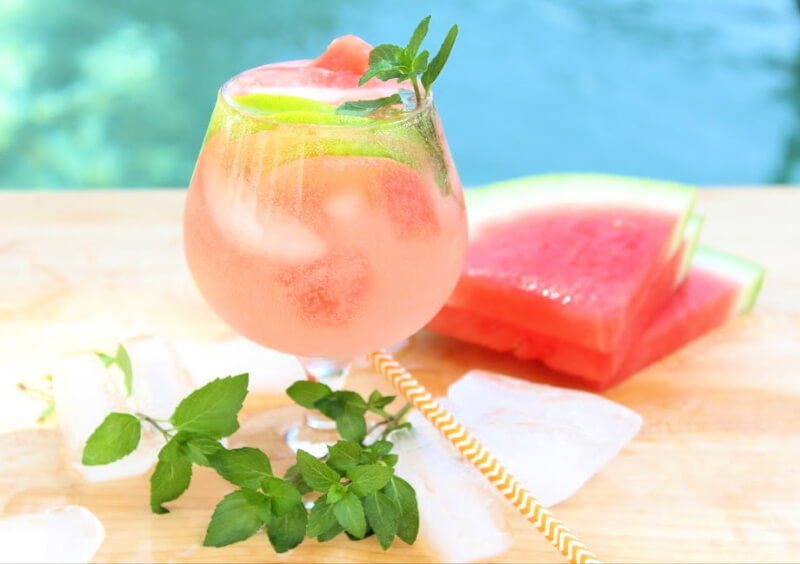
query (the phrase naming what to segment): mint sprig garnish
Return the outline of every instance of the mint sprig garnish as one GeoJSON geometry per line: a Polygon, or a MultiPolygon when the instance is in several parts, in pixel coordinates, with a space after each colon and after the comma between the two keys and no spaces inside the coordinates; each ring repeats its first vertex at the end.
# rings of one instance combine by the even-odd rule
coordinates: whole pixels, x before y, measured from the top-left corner
{"type": "MultiPolygon", "coordinates": [[[[87,465],[103,465],[122,459],[137,448],[145,423],[159,432],[165,441],[150,479],[150,503],[153,514],[169,513],[164,505],[179,498],[190,486],[194,465],[208,467],[237,488],[222,499],[215,508],[203,542],[205,546],[221,547],[250,538],[263,528],[275,552],[285,552],[296,547],[308,536],[324,542],[344,533],[355,541],[374,534],[385,551],[397,536],[410,545],[415,541],[419,525],[419,514],[414,489],[394,473],[397,456],[391,452],[393,445],[387,438],[392,431],[410,425],[402,420],[408,409],[408,404],[393,414],[386,410],[396,398],[373,391],[367,399],[350,390],[335,391],[320,382],[296,381],[286,392],[300,406],[320,411],[335,421],[342,439],[329,447],[327,455],[320,459],[298,450],[296,463],[281,477],[275,475],[268,455],[259,449],[247,446],[228,450],[220,441],[239,429],[238,415],[247,394],[248,374],[217,379],[194,391],[181,401],[168,420],[160,420],[141,413],[110,413],[90,436],[84,448],[82,462],[87,465]],[[303,495],[318,495],[310,511],[304,506],[303,495]],[[381,419],[368,427],[367,413],[378,415],[381,419]]],[[[112,361],[117,362],[121,345],[112,361]]]]}
{"type": "MultiPolygon", "coordinates": [[[[359,81],[359,87],[374,77],[382,81],[396,79],[398,83],[409,81],[413,88],[414,99],[417,106],[421,105],[424,99],[428,97],[431,86],[443,69],[450,55],[458,33],[457,24],[451,27],[436,55],[429,61],[429,50],[418,51],[426,37],[431,16],[429,15],[418,24],[405,47],[391,44],[380,44],[369,53],[369,67],[359,81]]],[[[351,115],[365,116],[383,107],[402,103],[405,97],[402,91],[397,94],[374,100],[366,100],[346,102],[337,107],[337,113],[351,115]]]]}
{"type": "Polygon", "coordinates": [[[131,360],[127,351],[122,344],[118,344],[114,357],[102,352],[96,353],[107,369],[116,366],[122,372],[123,378],[123,385],[126,393],[126,397],[130,397],[132,390],[133,380],[131,360]]]}

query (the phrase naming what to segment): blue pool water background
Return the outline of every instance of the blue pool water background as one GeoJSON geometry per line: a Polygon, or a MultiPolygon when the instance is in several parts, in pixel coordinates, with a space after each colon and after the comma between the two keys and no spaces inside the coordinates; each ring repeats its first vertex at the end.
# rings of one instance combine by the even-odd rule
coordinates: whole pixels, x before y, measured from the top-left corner
{"type": "Polygon", "coordinates": [[[404,41],[422,15],[434,14],[427,46],[435,51],[450,24],[457,22],[461,32],[449,64],[436,85],[436,101],[464,184],[473,185],[521,175],[559,171],[593,171],[664,178],[704,185],[745,185],[800,182],[800,11],[795,0],[555,0],[365,1],[342,0],[205,2],[141,0],[135,2],[83,0],[0,0],[0,188],[147,187],[187,186],[219,84],[238,71],[267,62],[316,56],[334,36],[354,32],[372,43],[404,41]]]}

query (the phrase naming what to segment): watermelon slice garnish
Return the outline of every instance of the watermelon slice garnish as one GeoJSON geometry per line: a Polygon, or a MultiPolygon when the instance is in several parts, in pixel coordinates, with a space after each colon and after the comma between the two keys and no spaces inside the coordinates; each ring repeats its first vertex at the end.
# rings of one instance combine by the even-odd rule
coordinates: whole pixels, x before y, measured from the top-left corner
{"type": "Polygon", "coordinates": [[[447,305],[460,308],[552,337],[570,341],[593,350],[607,352],[615,349],[627,328],[641,310],[655,312],[667,297],[651,291],[654,281],[680,248],[683,232],[695,198],[695,190],[681,184],[598,175],[552,175],[514,180],[467,191],[466,196],[470,225],[470,246],[461,278],[447,305]]]}
{"type": "Polygon", "coordinates": [[[362,39],[354,35],[345,35],[332,41],[324,53],[313,62],[312,66],[338,71],[350,72],[360,76],[366,72],[369,66],[369,56],[372,46],[362,39]]]}

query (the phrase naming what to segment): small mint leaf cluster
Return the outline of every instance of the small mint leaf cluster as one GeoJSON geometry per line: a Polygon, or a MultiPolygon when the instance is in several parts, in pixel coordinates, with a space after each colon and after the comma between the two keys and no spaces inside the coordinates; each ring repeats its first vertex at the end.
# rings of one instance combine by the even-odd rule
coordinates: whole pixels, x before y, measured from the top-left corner
{"type": "MultiPolygon", "coordinates": [[[[409,405],[392,415],[384,409],[396,398],[375,391],[366,399],[352,391],[332,391],[328,386],[315,382],[296,382],[286,391],[296,402],[310,409],[317,409],[335,421],[343,439],[330,447],[326,456],[320,461],[304,451],[298,451],[296,464],[289,468],[283,478],[274,475],[269,457],[258,448],[246,447],[228,449],[219,442],[239,429],[238,415],[247,394],[248,374],[243,374],[215,380],[196,390],[181,401],[168,420],[157,420],[145,414],[110,413],[88,438],[81,461],[86,465],[110,464],[132,453],[140,442],[143,424],[148,423],[166,439],[150,479],[150,506],[154,514],[169,513],[163,505],[178,498],[190,487],[193,465],[207,467],[238,488],[222,499],[214,510],[203,544],[218,547],[245,540],[264,528],[275,552],[285,552],[297,546],[308,536],[324,542],[344,532],[354,541],[375,534],[385,551],[397,536],[411,545],[416,538],[420,522],[414,489],[393,472],[399,457],[391,452],[393,444],[386,438],[391,431],[410,425],[401,421],[409,405]],[[301,496],[320,492],[309,515],[301,496]],[[384,418],[368,429],[365,415],[369,411],[384,418]],[[364,443],[367,436],[381,429],[380,437],[369,445],[364,443]]],[[[112,359],[119,362],[121,345],[112,359]]]]}
{"type": "MultiPolygon", "coordinates": [[[[429,61],[429,50],[419,51],[423,41],[427,34],[431,16],[429,15],[420,22],[413,32],[406,47],[390,44],[380,44],[369,53],[369,67],[359,81],[359,87],[374,77],[382,81],[395,79],[400,83],[409,81],[413,88],[413,96],[417,106],[427,97],[431,86],[443,69],[450,55],[458,33],[457,24],[451,27],[436,55],[429,61]]],[[[403,103],[409,99],[405,90],[401,89],[398,93],[380,99],[345,102],[338,107],[337,113],[341,114],[365,116],[382,107],[403,103]]]]}

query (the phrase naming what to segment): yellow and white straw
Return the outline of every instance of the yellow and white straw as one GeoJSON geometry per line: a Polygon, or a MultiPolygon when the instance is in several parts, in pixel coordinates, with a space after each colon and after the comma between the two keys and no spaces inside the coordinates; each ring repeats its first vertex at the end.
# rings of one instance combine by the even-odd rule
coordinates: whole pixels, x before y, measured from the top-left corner
{"type": "Polygon", "coordinates": [[[443,407],[432,396],[427,390],[386,351],[380,350],[366,356],[374,368],[378,371],[429,421],[435,426],[462,455],[478,469],[497,490],[563,554],[566,559],[574,564],[600,563],[597,557],[546,508],[523,487],[474,436],[443,407]]]}

